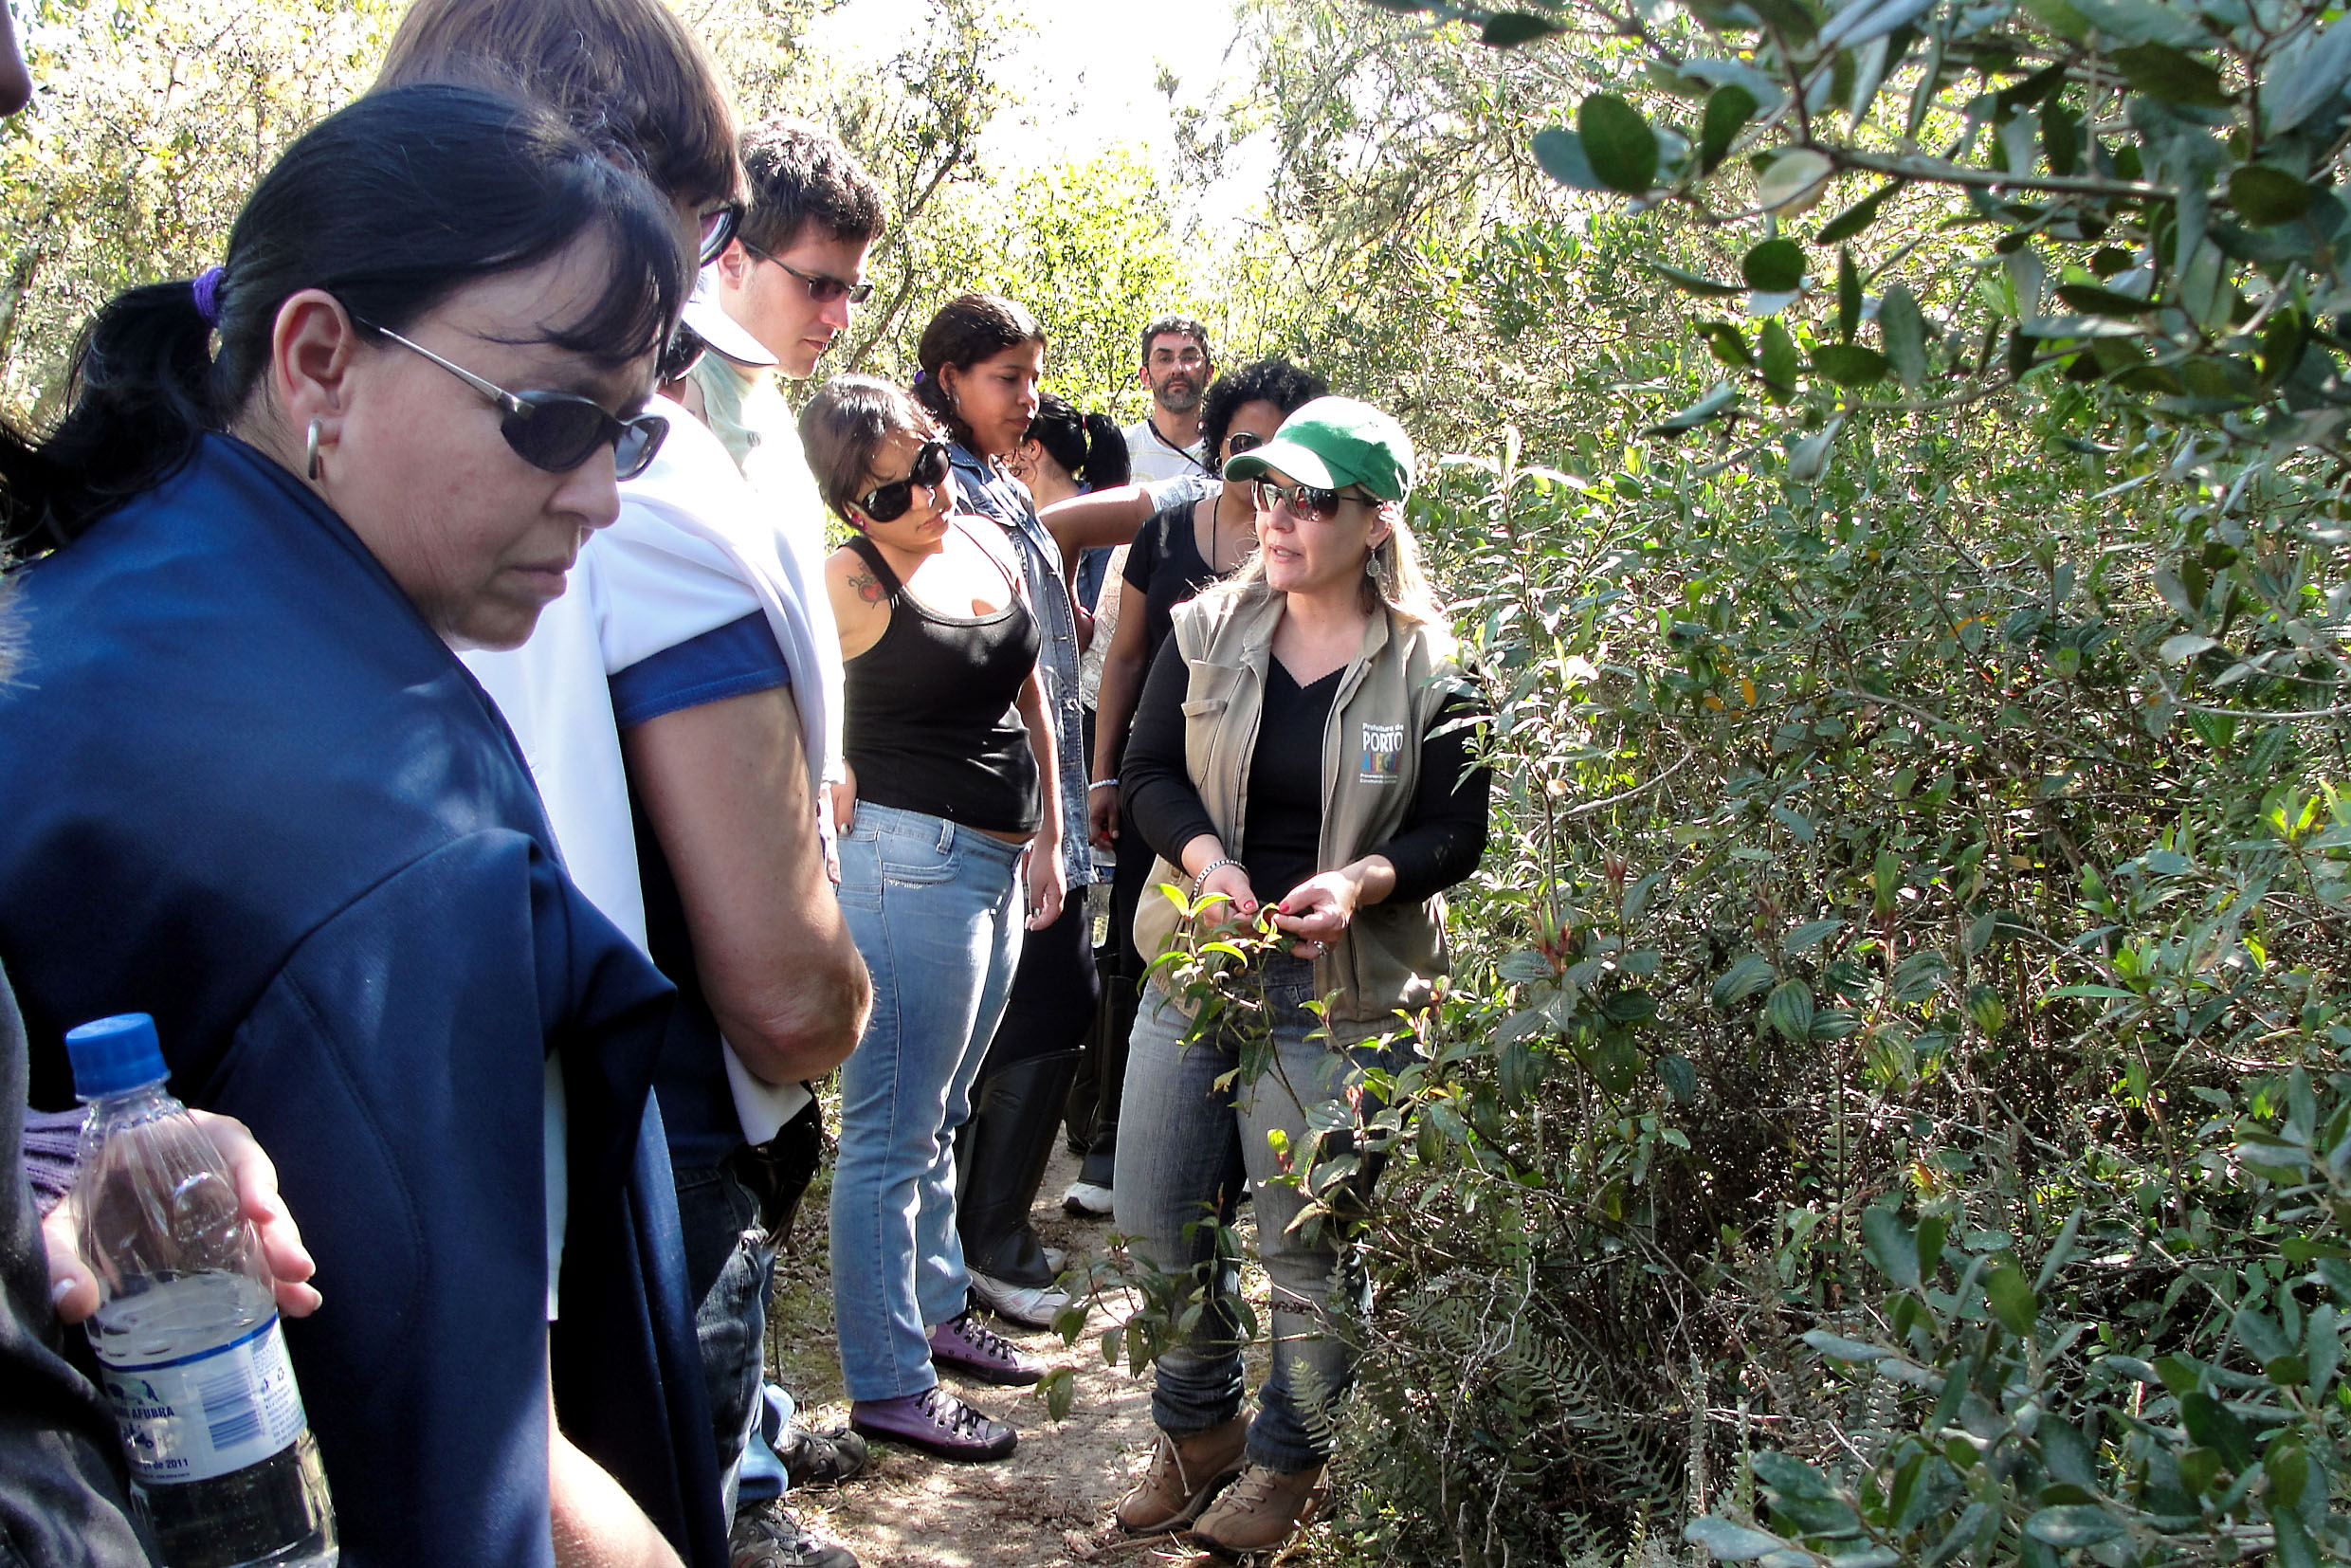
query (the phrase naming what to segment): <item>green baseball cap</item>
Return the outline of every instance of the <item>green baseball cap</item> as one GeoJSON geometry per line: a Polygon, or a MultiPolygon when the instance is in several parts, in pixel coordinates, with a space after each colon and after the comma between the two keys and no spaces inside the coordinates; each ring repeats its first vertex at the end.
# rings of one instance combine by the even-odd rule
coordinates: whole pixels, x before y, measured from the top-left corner
{"type": "Polygon", "coordinates": [[[1415,452],[1410,438],[1396,420],[1366,402],[1342,396],[1324,396],[1304,404],[1285,420],[1271,442],[1227,460],[1222,468],[1227,478],[1254,479],[1275,469],[1303,484],[1333,490],[1355,484],[1384,500],[1402,501],[1409,493],[1414,479],[1415,452]]]}

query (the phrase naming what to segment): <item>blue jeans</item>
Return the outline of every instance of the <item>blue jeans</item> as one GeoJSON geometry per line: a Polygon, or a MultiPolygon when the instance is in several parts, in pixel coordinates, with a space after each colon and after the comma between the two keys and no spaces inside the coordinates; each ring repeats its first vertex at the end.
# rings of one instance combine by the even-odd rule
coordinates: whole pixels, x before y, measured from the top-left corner
{"type": "Polygon", "coordinates": [[[1239,1415],[1243,1400],[1242,1345],[1228,1303],[1237,1283],[1214,1259],[1213,1203],[1228,1172],[1235,1137],[1254,1195],[1259,1254],[1269,1278],[1273,1308],[1270,1368],[1247,1441],[1249,1461],[1286,1474],[1321,1466],[1333,1449],[1331,1412],[1352,1379],[1353,1352],[1329,1325],[1330,1301],[1343,1261],[1339,1242],[1326,1226],[1310,1241],[1290,1232],[1305,1200],[1294,1185],[1270,1180],[1284,1170],[1267,1135],[1280,1128],[1303,1171],[1317,1139],[1305,1107],[1340,1100],[1366,1067],[1391,1063],[1377,1047],[1335,1050],[1303,1004],[1315,998],[1309,963],[1285,957],[1268,961],[1264,977],[1275,1045],[1274,1066],[1253,1083],[1215,1084],[1241,1065],[1229,1037],[1182,1046],[1187,1021],[1155,982],[1147,985],[1131,1037],[1115,1164],[1116,1224],[1142,1258],[1167,1274],[1194,1274],[1210,1297],[1186,1342],[1165,1351],[1156,1362],[1152,1416],[1161,1431],[1179,1437],[1218,1426],[1239,1415]]]}
{"type": "Polygon", "coordinates": [[[712,1416],[724,1500],[732,1517],[748,1439],[757,1429],[763,1371],[766,1307],[776,1248],[759,1222],[757,1198],[723,1169],[673,1169],[686,1255],[688,1287],[697,1302],[696,1325],[712,1416]]]}
{"type": "Polygon", "coordinates": [[[955,1218],[954,1135],[969,1115],[971,1088],[1008,996],[1021,939],[1020,848],[926,814],[860,802],[850,830],[841,837],[839,903],[872,978],[875,1007],[865,1036],[841,1071],[842,1112],[830,1205],[832,1274],[845,1383],[853,1402],[917,1395],[935,1385],[927,1329],[964,1311],[970,1286],[955,1218]]]}

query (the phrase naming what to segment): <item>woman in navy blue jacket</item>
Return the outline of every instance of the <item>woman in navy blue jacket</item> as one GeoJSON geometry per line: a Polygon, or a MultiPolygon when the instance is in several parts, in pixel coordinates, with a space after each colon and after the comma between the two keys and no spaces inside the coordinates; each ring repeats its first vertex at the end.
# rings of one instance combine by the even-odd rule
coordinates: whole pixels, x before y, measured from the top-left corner
{"type": "Polygon", "coordinates": [[[641,410],[687,281],[677,214],[660,194],[542,111],[460,87],[408,87],[361,100],[301,137],[254,191],[217,270],[124,294],[92,324],[66,417],[44,442],[0,437],[0,509],[9,543],[41,556],[15,574],[30,651],[0,710],[0,951],[28,1024],[36,1104],[63,1100],[62,1030],[104,1012],[152,1012],[183,1100],[242,1117],[272,1155],[334,1303],[286,1333],[353,1565],[463,1561],[545,1565],[574,1521],[629,1541],[642,1561],[724,1562],[725,1542],[662,1139],[646,1091],[671,1012],[668,985],[567,880],[515,743],[452,650],[521,642],[590,532],[615,518],[618,479],[649,462],[665,428],[641,410]]]}

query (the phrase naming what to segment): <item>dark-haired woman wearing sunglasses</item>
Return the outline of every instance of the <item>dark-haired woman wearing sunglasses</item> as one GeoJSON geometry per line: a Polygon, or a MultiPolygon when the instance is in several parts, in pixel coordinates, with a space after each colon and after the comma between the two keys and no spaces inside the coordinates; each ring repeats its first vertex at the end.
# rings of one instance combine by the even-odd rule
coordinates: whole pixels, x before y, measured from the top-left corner
{"type": "Polygon", "coordinates": [[[519,645],[558,594],[586,537],[615,520],[619,478],[654,458],[665,428],[644,405],[690,275],[673,203],[548,112],[461,87],[410,86],[367,97],[302,134],[253,191],[214,269],[126,292],[91,324],[64,421],[40,444],[0,434],[0,548],[42,553],[11,576],[38,643],[0,709],[0,952],[26,1009],[39,1104],[68,1101],[60,1033],[85,1019],[133,1010],[154,1013],[178,1093],[246,1122],[274,1161],[332,1304],[285,1333],[350,1561],[552,1565],[554,1539],[588,1525],[647,1562],[727,1560],[698,1354],[678,1268],[675,1198],[647,1092],[671,1015],[672,988],[569,879],[519,750],[455,651],[519,645]]]}
{"type": "Polygon", "coordinates": [[[840,376],[821,389],[801,416],[802,440],[822,496],[860,536],[828,561],[826,575],[845,663],[844,748],[858,797],[841,836],[839,902],[873,980],[874,1009],[865,1039],[843,1067],[840,1142],[832,1187],[830,1243],[841,1355],[855,1430],[954,1460],[994,1460],[1011,1453],[1016,1434],[939,1386],[938,1364],[993,1384],[1035,1383],[1043,1369],[976,1321],[955,1217],[955,1136],[969,1115],[972,1085],[1009,994],[1024,932],[1051,926],[1065,897],[1052,730],[1045,717],[1038,628],[1011,543],[996,524],[962,514],[942,432],[905,392],[871,377],[840,376]]]}

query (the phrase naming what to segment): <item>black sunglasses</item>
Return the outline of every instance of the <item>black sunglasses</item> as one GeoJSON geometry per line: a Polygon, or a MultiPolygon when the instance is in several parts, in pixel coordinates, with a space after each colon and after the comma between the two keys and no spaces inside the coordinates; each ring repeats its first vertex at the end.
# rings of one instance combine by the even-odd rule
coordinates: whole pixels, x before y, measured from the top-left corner
{"type": "Polygon", "coordinates": [[[863,304],[872,296],[874,285],[869,282],[850,283],[832,276],[803,271],[745,240],[742,247],[753,255],[775,264],[803,283],[812,301],[819,303],[829,303],[846,296],[851,304],[863,304]]]}
{"type": "Polygon", "coordinates": [[[717,259],[738,233],[745,214],[744,203],[731,202],[701,215],[700,264],[705,265],[717,259]]]}
{"type": "Polygon", "coordinates": [[[947,478],[951,468],[948,447],[943,441],[926,441],[917,452],[907,477],[877,486],[855,503],[871,521],[887,522],[902,517],[912,504],[912,490],[918,486],[936,490],[947,478]]]}
{"type": "Polygon", "coordinates": [[[689,326],[681,322],[673,331],[658,361],[656,372],[656,383],[663,386],[681,380],[694,370],[706,353],[706,342],[689,326]]]}
{"type": "Polygon", "coordinates": [[[1300,484],[1283,485],[1260,480],[1255,486],[1255,503],[1258,510],[1270,513],[1277,505],[1286,505],[1295,516],[1328,520],[1335,517],[1341,503],[1347,501],[1374,504],[1370,498],[1344,493],[1339,490],[1300,484]]]}
{"type": "Polygon", "coordinates": [[[1244,430],[1230,432],[1225,441],[1226,455],[1234,456],[1261,447],[1267,444],[1267,438],[1244,430]]]}
{"type": "Polygon", "coordinates": [[[535,390],[509,392],[391,330],[354,318],[355,324],[390,339],[442,367],[497,404],[504,411],[500,428],[508,446],[528,464],[549,472],[569,473],[587,462],[600,446],[612,446],[617,478],[629,481],[644,472],[659,451],[668,428],[665,418],[645,413],[624,421],[590,399],[575,393],[535,390]]]}

